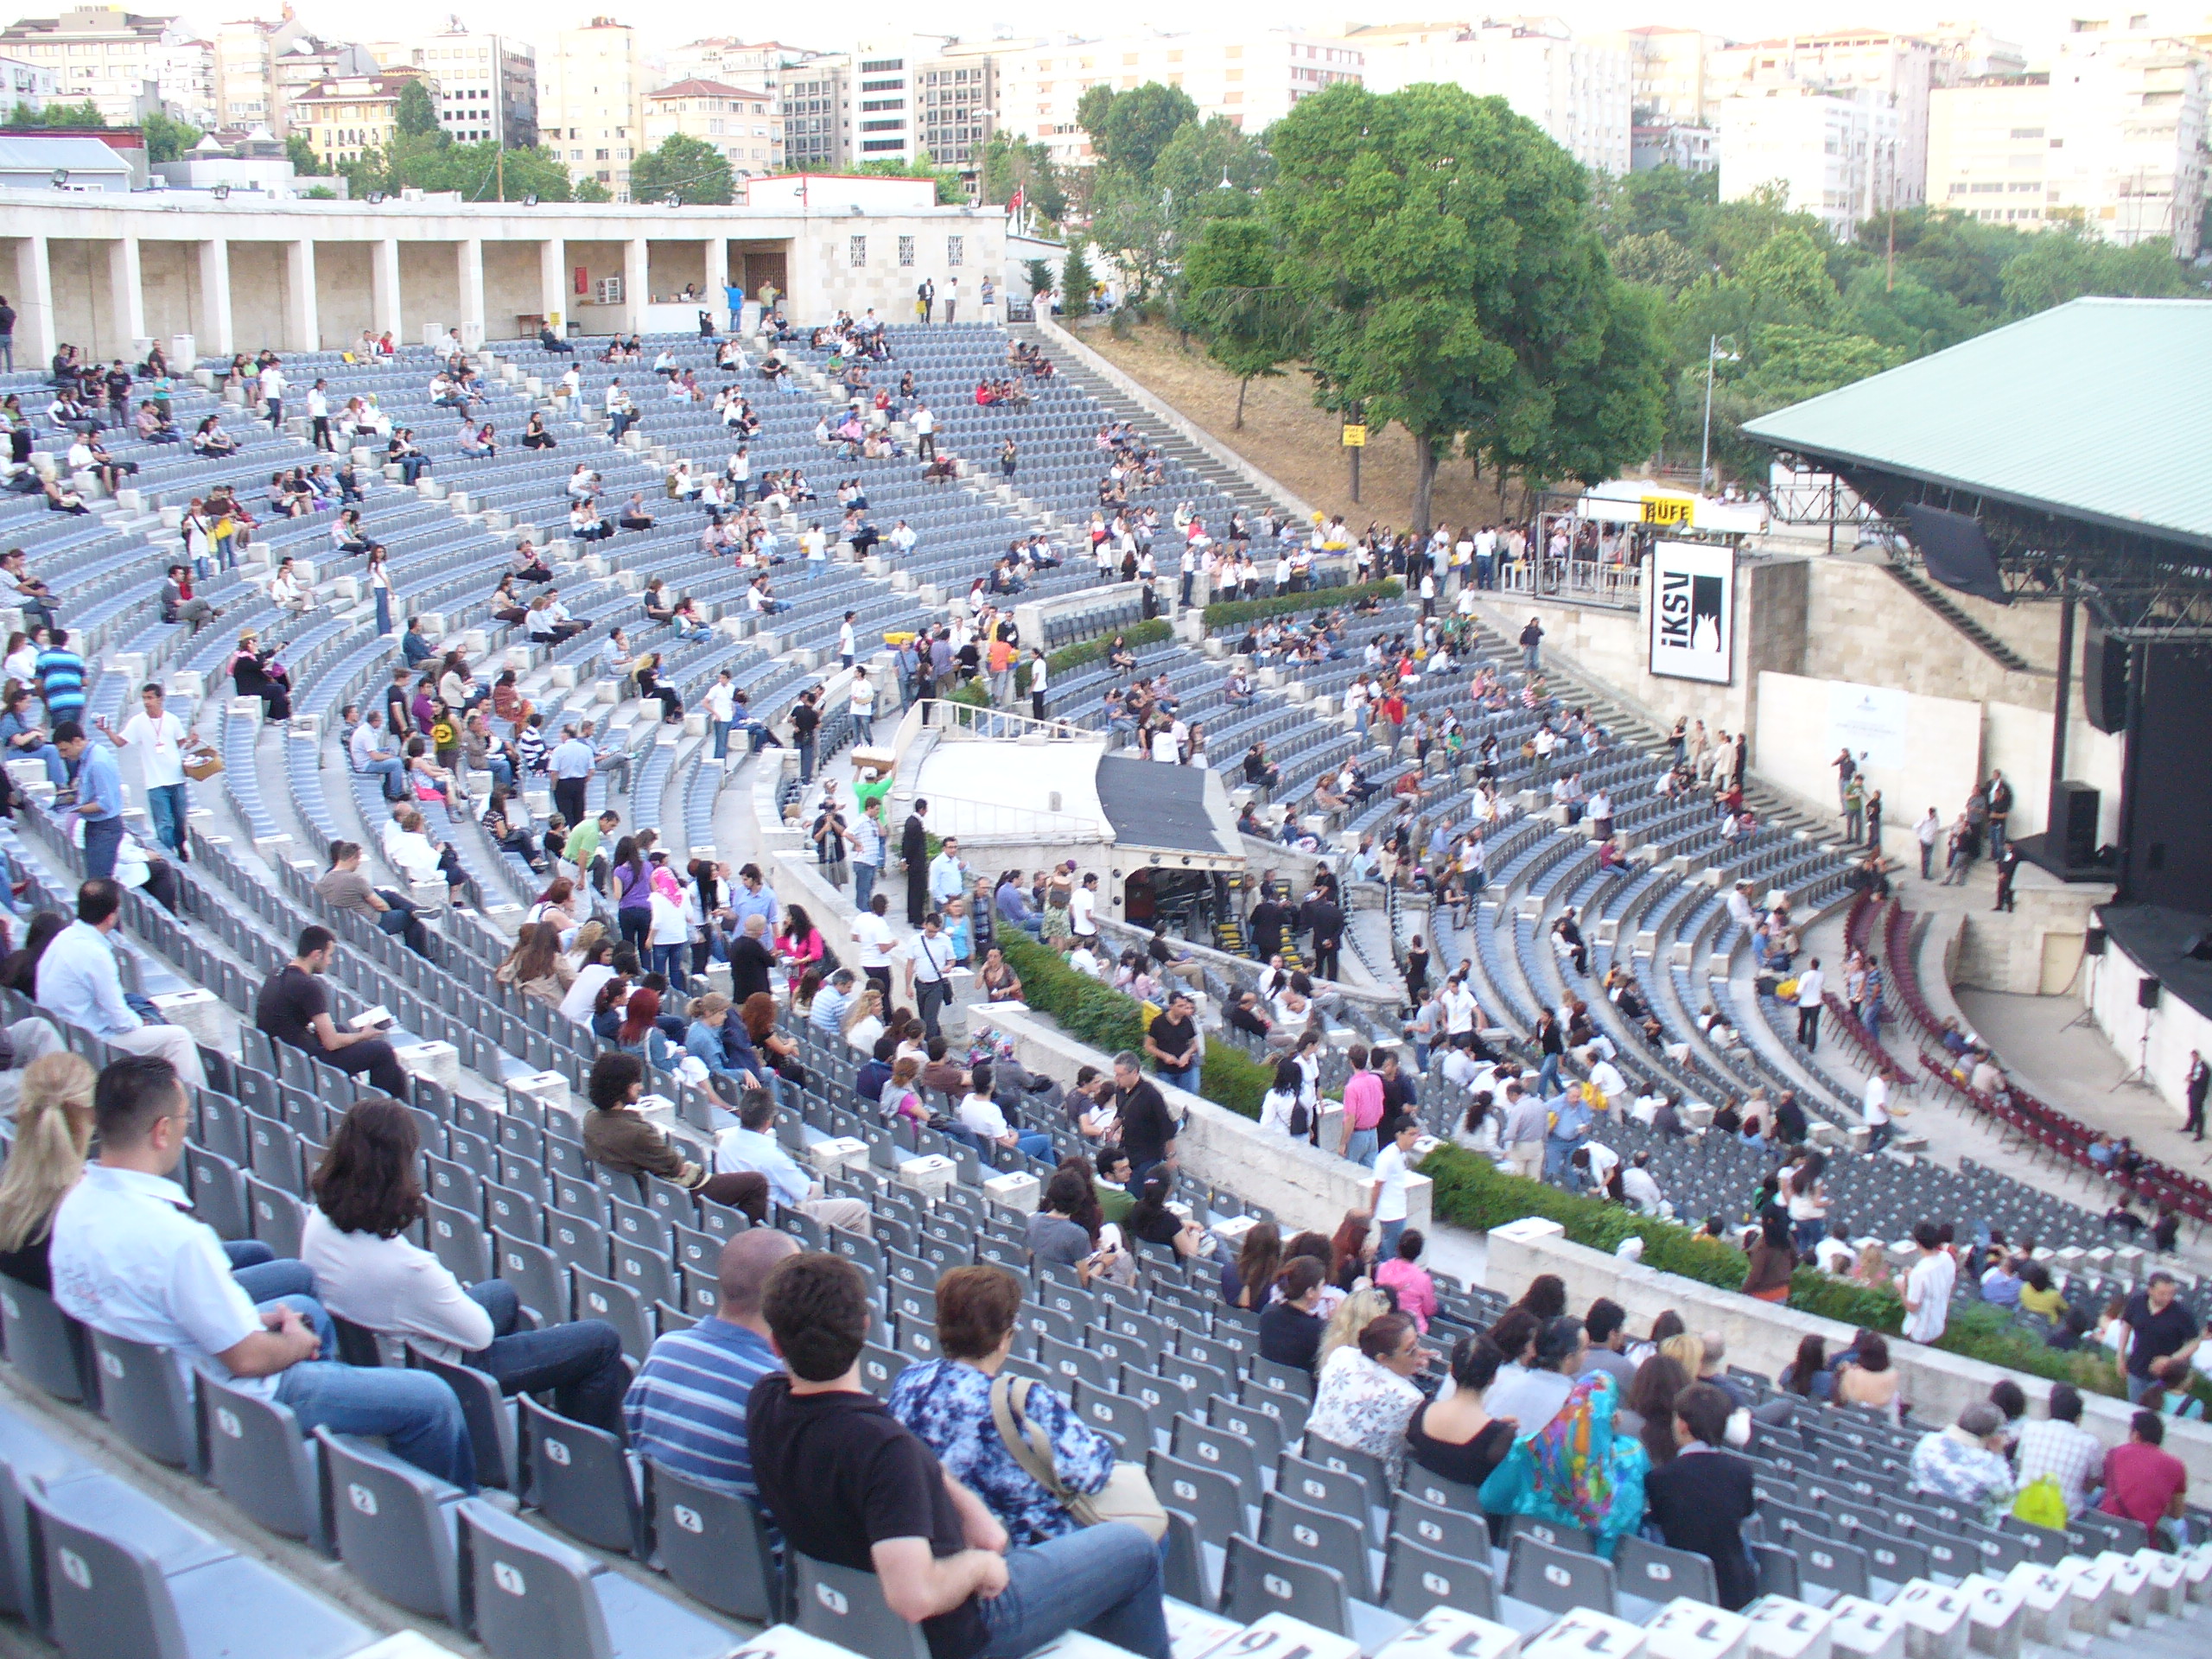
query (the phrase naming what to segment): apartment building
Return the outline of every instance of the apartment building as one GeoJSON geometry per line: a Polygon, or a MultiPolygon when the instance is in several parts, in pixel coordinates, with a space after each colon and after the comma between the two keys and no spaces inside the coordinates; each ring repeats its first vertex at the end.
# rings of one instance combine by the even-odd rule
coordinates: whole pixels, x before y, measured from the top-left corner
{"type": "Polygon", "coordinates": [[[1720,40],[1698,29],[1663,25],[1649,25],[1622,31],[1614,38],[1629,56],[1631,102],[1637,124],[1656,127],[1704,127],[1711,112],[1710,54],[1720,40]]]}
{"type": "Polygon", "coordinates": [[[1904,206],[1898,155],[1902,148],[1897,112],[1886,99],[1872,92],[1853,97],[1821,92],[1802,86],[1777,86],[1727,98],[1714,112],[1719,151],[1719,188],[1724,201],[1748,198],[1770,184],[1781,188],[1786,208],[1815,215],[1839,239],[1849,240],[1858,224],[1891,205],[1904,206]]]}
{"type": "Polygon", "coordinates": [[[1300,99],[1341,82],[1362,80],[1363,54],[1354,38],[1280,29],[1257,32],[1131,35],[1028,48],[998,58],[999,124],[1016,137],[1045,143],[1055,163],[1085,166],[1096,160],[1075,113],[1083,92],[1095,84],[1125,91],[1154,81],[1180,87],[1192,98],[1202,119],[1220,116],[1255,135],[1280,118],[1300,99]]]}
{"type": "Polygon", "coordinates": [[[597,16],[582,27],[561,30],[538,60],[537,117],[541,145],[566,165],[573,179],[593,179],[607,188],[618,200],[627,200],[631,165],[644,148],[644,102],[646,92],[663,83],[648,65],[634,29],[611,17],[597,16]]]}
{"type": "Polygon", "coordinates": [[[315,35],[288,8],[276,20],[240,19],[219,24],[213,34],[212,73],[217,127],[228,130],[264,127],[280,139],[292,131],[289,105],[334,77],[354,78],[376,73],[376,60],[363,47],[315,35]]]}
{"type": "Polygon", "coordinates": [[[435,100],[440,89],[435,80],[409,68],[378,73],[334,77],[306,91],[291,102],[290,119],[293,134],[304,136],[327,174],[343,163],[358,161],[369,150],[389,148],[397,136],[398,105],[404,88],[412,81],[423,81],[435,100]]]}
{"type": "Polygon", "coordinates": [[[782,169],[782,142],[772,113],[776,101],[772,94],[702,78],[690,78],[657,89],[645,97],[645,148],[649,151],[671,136],[684,136],[707,144],[723,154],[736,177],[762,176],[782,169]]]}
{"type": "Polygon", "coordinates": [[[809,172],[839,172],[852,161],[848,109],[852,65],[849,59],[830,54],[781,68],[778,77],[783,118],[785,154],[789,168],[809,172]]]}
{"type": "Polygon", "coordinates": [[[174,40],[189,40],[190,35],[174,16],[133,14],[117,8],[79,7],[48,18],[22,18],[0,30],[0,53],[53,73],[60,102],[92,101],[110,124],[130,125],[161,106],[162,82],[169,73],[174,40]]]}
{"type": "Polygon", "coordinates": [[[1350,30],[1344,40],[1362,52],[1365,85],[1384,93],[1411,85],[1436,82],[1458,85],[1481,96],[1500,96],[1590,168],[1617,175],[1628,173],[1631,165],[1632,56],[1619,35],[1578,37],[1555,16],[1486,22],[1440,36],[1431,26],[1395,28],[1350,30]]]}
{"type": "Polygon", "coordinates": [[[2081,18],[2045,68],[1939,88],[1931,100],[1929,188],[1934,203],[1981,220],[2033,230],[2070,222],[2114,243],[2170,242],[2177,257],[2197,254],[2205,191],[2208,72],[2205,53],[2188,41],[2081,18]]]}
{"type": "Polygon", "coordinates": [[[972,179],[980,170],[986,146],[996,125],[998,90],[997,53],[990,44],[955,42],[936,58],[924,60],[918,70],[915,114],[917,143],[938,165],[954,168],[972,179]]]}
{"type": "MultiPolygon", "coordinates": [[[[1852,102],[1872,101],[1885,105],[1894,116],[1896,206],[1910,207],[1926,199],[1929,99],[1936,80],[1937,46],[1923,36],[1876,29],[1853,29],[1827,33],[1813,33],[1719,47],[1711,54],[1713,93],[1722,99],[1761,99],[1770,92],[1797,90],[1852,102]]],[[[1837,135],[1839,117],[1815,118],[1802,111],[1768,120],[1751,118],[1761,130],[1778,132],[1796,124],[1807,136],[1825,144],[1837,135]]],[[[1789,176],[1809,179],[1834,159],[1824,148],[1800,160],[1789,176]]],[[[1723,177],[1730,172],[1724,138],[1723,177]]]]}
{"type": "Polygon", "coordinates": [[[380,71],[401,67],[419,69],[438,85],[440,124],[456,143],[497,142],[511,147],[526,147],[537,143],[537,73],[535,47],[512,35],[464,30],[368,41],[365,44],[380,71]]]}
{"type": "Polygon", "coordinates": [[[0,55],[0,98],[10,111],[20,105],[41,112],[50,105],[63,101],[59,97],[60,82],[54,69],[19,58],[0,55]]]}

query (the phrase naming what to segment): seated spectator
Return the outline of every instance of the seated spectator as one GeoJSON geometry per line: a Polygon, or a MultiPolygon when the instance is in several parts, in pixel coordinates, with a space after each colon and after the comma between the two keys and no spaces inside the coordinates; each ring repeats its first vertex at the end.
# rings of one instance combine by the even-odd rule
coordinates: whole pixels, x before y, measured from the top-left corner
{"type": "Polygon", "coordinates": [[[1968,1403],[1952,1427],[1927,1433],[1915,1446],[1910,1461],[1910,1490],[1955,1503],[1973,1519],[1990,1526],[2010,1507],[2016,1495],[2015,1478],[2004,1456],[2005,1419],[1999,1408],[1986,1400],[1968,1403]]]}
{"type": "Polygon", "coordinates": [[[2047,1418],[2025,1422],[2018,1431],[2015,1446],[2017,1479],[2022,1495],[2041,1482],[2049,1482],[2069,1519],[2081,1511],[2098,1483],[2107,1452],[2101,1440],[2079,1426],[2083,1406],[2080,1393],[2069,1384],[2056,1382],[2050,1390],[2047,1418]]]}
{"type": "Polygon", "coordinates": [[[1002,1375],[1016,1336],[1022,1285],[1001,1267],[976,1265],[953,1268],[940,1277],[936,1288],[938,1359],[910,1366],[895,1380],[887,1402],[890,1414],[934,1452],[949,1476],[971,1491],[1005,1529],[1012,1548],[1025,1548],[1074,1534],[1081,1528],[1065,1503],[1023,1468],[996,1427],[995,1408],[1002,1402],[1032,1446],[1041,1435],[1059,1481],[1069,1492],[1088,1495],[1103,1491],[1117,1461],[1115,1444],[1087,1426],[1061,1395],[1027,1378],[1002,1375]]]}
{"type": "Polygon", "coordinates": [[[1026,1655],[1074,1628],[1147,1659],[1171,1659],[1162,1604],[1160,1555],[1146,1533],[1120,1522],[1083,1529],[1031,1548],[1009,1549],[1007,1531],[976,1494],[945,1471],[931,1451],[863,1388],[858,1362],[870,1329],[874,1297],[857,1267],[842,1257],[808,1254],[782,1262],[767,1281],[763,1313],[789,1376],[769,1376],[753,1386],[747,1408],[747,1436],[761,1500],[793,1550],[833,1565],[877,1575],[886,1603],[899,1618],[922,1626],[936,1659],[1026,1655]]]}
{"type": "Polygon", "coordinates": [[[799,1248],[787,1233],[760,1227],[732,1236],[722,1247],[717,1262],[717,1307],[715,1315],[656,1338],[622,1405],[631,1452],[680,1476],[749,1497],[757,1497],[747,1433],[747,1409],[753,1386],[781,1369],[761,1310],[765,1287],[773,1268],[799,1248]]]}
{"type": "Polygon", "coordinates": [[[561,1321],[562,1309],[537,1309],[543,1328],[518,1329],[521,1308],[513,1287],[498,1278],[465,1287],[435,1256],[400,1236],[428,1212],[417,1173],[420,1140],[411,1110],[396,1100],[371,1098],[354,1103],[340,1121],[310,1182],[315,1202],[302,1229],[300,1259],[314,1272],[318,1297],[327,1312],[382,1334],[408,1340],[437,1360],[467,1364],[494,1377],[505,1395],[552,1391],[560,1414],[619,1435],[627,1373],[616,1328],[601,1319],[561,1321]]]}
{"type": "Polygon", "coordinates": [[[1179,1260],[1205,1255],[1210,1237],[1196,1222],[1184,1219],[1166,1206],[1175,1185],[1173,1172],[1156,1164],[1145,1174],[1137,1199],[1122,1224],[1132,1239],[1172,1249],[1179,1260]]]}
{"type": "Polygon", "coordinates": [[[131,1056],[111,1063],[100,1077],[92,1103],[101,1155],[63,1201],[54,1219],[51,1256],[57,1302],[69,1316],[110,1335],[167,1350],[188,1387],[194,1364],[204,1363],[240,1391],[289,1407],[304,1433],[324,1423],[340,1432],[381,1436],[395,1455],[471,1494],[476,1490],[475,1454],[458,1400],[443,1380],[424,1370],[349,1366],[315,1357],[336,1352],[335,1331],[320,1302],[297,1294],[257,1306],[237,1280],[213,1230],[189,1217],[190,1198],[170,1178],[182,1157],[192,1106],[175,1070],[158,1058],[131,1056]]]}
{"type": "Polygon", "coordinates": [[[300,931],[294,957],[264,982],[257,999],[255,1025],[259,1031],[347,1074],[367,1077],[372,1088],[395,1098],[411,1093],[407,1073],[399,1065],[391,1043],[378,1031],[340,1031],[331,1018],[328,994],[317,982],[335,957],[335,937],[328,929],[312,925],[300,931]]]}
{"type": "Polygon", "coordinates": [[[1575,1379],[1586,1370],[1586,1332],[1582,1321],[1562,1314],[1542,1323],[1535,1332],[1534,1351],[1524,1366],[1504,1369],[1484,1401],[1484,1407],[1493,1416],[1514,1418],[1522,1437],[1540,1431],[1558,1414],[1574,1390],[1575,1379]]]}
{"type": "Polygon", "coordinates": [[[1390,1258],[1377,1264],[1373,1274],[1374,1283],[1393,1293],[1398,1309],[1412,1318],[1418,1331],[1426,1335],[1429,1319],[1439,1311],[1433,1276],[1419,1264],[1427,1240],[1419,1228],[1408,1228],[1399,1235],[1390,1258]]]}
{"type": "Polygon", "coordinates": [[[739,1126],[723,1131],[716,1138],[714,1156],[718,1179],[752,1173],[766,1179],[770,1193],[781,1208],[798,1211],[828,1226],[871,1236],[869,1210],[864,1200],[823,1197],[823,1187],[785,1152],[773,1130],[779,1109],[772,1095],[762,1089],[748,1092],[739,1109],[739,1126]]]}
{"type": "Polygon", "coordinates": [[[2149,1530],[2154,1541],[2178,1549],[2189,1542],[2184,1516],[2188,1484],[2187,1469],[2178,1459],[2163,1450],[2164,1421],[2156,1412],[2139,1409],[2133,1416],[2128,1442],[2108,1451],[2104,1459],[2101,1512],[2137,1521],[2149,1530]]]}
{"type": "Polygon", "coordinates": [[[1758,1592],[1741,1528],[1758,1510],[1751,1464],[1725,1451],[1724,1440],[1734,1405],[1726,1395],[1706,1383],[1692,1383],[1675,1397],[1672,1433],[1679,1448],[1677,1457],[1644,1476],[1649,1523],[1657,1528],[1668,1547],[1704,1555],[1713,1563],[1719,1605],[1732,1611],[1743,1608],[1758,1592]]]}
{"type": "Polygon", "coordinates": [[[79,887],[75,921],[59,930],[36,960],[34,1001],[65,1025],[74,1026],[133,1054],[163,1058],[192,1088],[204,1087],[206,1077],[198,1047],[190,1033],[180,1027],[148,1021],[126,1001],[111,937],[121,922],[122,888],[115,880],[97,877],[79,887]]]}
{"type": "Polygon", "coordinates": [[[1513,1419],[1491,1417],[1483,1402],[1506,1357],[1486,1337],[1465,1336],[1455,1343],[1449,1362],[1454,1389],[1448,1397],[1421,1404],[1414,1411],[1404,1431],[1411,1460],[1433,1474],[1472,1487],[1480,1487],[1511,1449],[1518,1426],[1513,1419]]]}
{"type": "Polygon", "coordinates": [[[1307,1431],[1338,1444],[1367,1452],[1383,1462],[1394,1487],[1402,1476],[1408,1424],[1425,1397],[1411,1380],[1426,1370],[1429,1357],[1413,1319],[1403,1313],[1387,1313],[1369,1319],[1359,1330],[1355,1342],[1337,1348],[1320,1366],[1313,1408],[1306,1424],[1307,1431]]]}
{"type": "Polygon", "coordinates": [[[359,872],[363,849],[358,843],[340,840],[330,843],[330,868],[315,883],[317,894],[334,910],[363,915],[385,933],[400,937],[410,950],[428,957],[428,931],[417,914],[419,907],[410,899],[396,891],[378,889],[359,872]]]}
{"type": "Polygon", "coordinates": [[[1275,1281],[1278,1299],[1264,1308],[1260,1318],[1260,1354],[1274,1363],[1313,1370],[1326,1320],[1320,1310],[1326,1269],[1322,1262],[1303,1255],[1287,1262],[1280,1270],[1275,1281]]]}
{"type": "Polygon", "coordinates": [[[587,1086],[591,1109],[585,1116],[582,1135],[587,1155],[595,1164],[615,1173],[666,1179],[700,1194],[709,1201],[742,1210],[755,1222],[766,1220],[768,1183],[760,1173],[734,1173],[710,1175],[702,1166],[685,1158],[662,1131],[642,1116],[639,1104],[644,1095],[645,1065],[633,1052],[602,1052],[594,1059],[587,1086]]]}
{"type": "Polygon", "coordinates": [[[1096,1200],[1091,1184],[1079,1170],[1063,1168],[1054,1172],[1042,1194],[1039,1209],[1031,1216],[1027,1227],[1027,1242],[1033,1260],[1071,1268],[1086,1287],[1104,1255],[1079,1219],[1096,1200]]]}
{"type": "Polygon", "coordinates": [[[98,1074],[82,1057],[62,1051],[41,1054],[26,1066],[14,1113],[15,1132],[7,1164],[0,1173],[0,1274],[41,1291],[51,1292],[49,1259],[52,1223],[61,1201],[81,1178],[93,1129],[92,1103],[98,1074]]]}

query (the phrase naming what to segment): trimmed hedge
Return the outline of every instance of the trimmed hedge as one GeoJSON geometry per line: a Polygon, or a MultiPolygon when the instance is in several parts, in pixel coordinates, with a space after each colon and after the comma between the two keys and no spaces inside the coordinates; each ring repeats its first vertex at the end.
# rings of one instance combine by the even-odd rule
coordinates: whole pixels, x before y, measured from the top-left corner
{"type": "Polygon", "coordinates": [[[1369,597],[1382,600],[1396,598],[1404,591],[1404,584],[1395,577],[1384,580],[1295,594],[1286,594],[1249,601],[1222,601],[1208,605],[1202,613],[1205,624],[1209,631],[1239,626],[1249,621],[1303,611],[1313,611],[1354,605],[1369,597]]]}
{"type": "MultiPolygon", "coordinates": [[[[1643,1264],[1726,1290],[1739,1291],[1749,1266],[1746,1255],[1732,1243],[1704,1238],[1679,1225],[1500,1171],[1484,1156],[1449,1145],[1433,1151],[1421,1167],[1435,1182],[1432,1205],[1436,1219],[1481,1231],[1533,1215],[1560,1224],[1569,1241],[1611,1253],[1629,1236],[1644,1240],[1643,1264]]],[[[1995,1306],[1977,1305],[1954,1312],[1938,1349],[2107,1395],[2125,1396],[2118,1366],[2102,1351],[2053,1350],[1995,1306]]],[[[1801,1267],[1793,1274],[1788,1305],[1801,1312],[1895,1336],[1904,1319],[1902,1300],[1892,1287],[1867,1287],[1801,1267]]]]}
{"type": "MultiPolygon", "coordinates": [[[[1110,1054],[1125,1050],[1141,1055],[1147,1023],[1141,1002],[1070,967],[1058,951],[1032,938],[1020,929],[1001,929],[995,938],[1005,959],[1020,977],[1026,1005],[1051,1015],[1066,1033],[1110,1054]]],[[[1228,1043],[1211,1043],[1205,1047],[1198,1092],[1204,1097],[1250,1119],[1258,1119],[1262,1097],[1272,1081],[1272,1071],[1228,1043]]]]}
{"type": "MultiPolygon", "coordinates": [[[[1131,648],[1166,641],[1173,637],[1173,624],[1166,618],[1154,618],[1120,630],[1111,631],[1048,654],[1046,660],[1052,684],[1057,684],[1068,672],[1107,657],[1116,632],[1131,648]]],[[[1031,675],[1028,662],[1019,663],[1014,674],[1017,695],[1028,696],[1031,675]]]]}

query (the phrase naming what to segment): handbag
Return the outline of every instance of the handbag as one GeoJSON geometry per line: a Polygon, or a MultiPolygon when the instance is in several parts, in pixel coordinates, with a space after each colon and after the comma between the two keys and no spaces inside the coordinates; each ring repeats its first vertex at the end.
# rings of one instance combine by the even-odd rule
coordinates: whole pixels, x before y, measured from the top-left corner
{"type": "Polygon", "coordinates": [[[1026,1414],[1026,1403],[1032,1383],[1030,1379],[1001,1375],[993,1380],[989,1395],[993,1418],[1001,1440],[1019,1466],[1058,1502],[1081,1527],[1118,1522],[1136,1527],[1155,1543],[1166,1535],[1167,1517],[1141,1465],[1116,1461],[1103,1488],[1092,1495],[1071,1491],[1058,1471],[1048,1438],[1026,1414]],[[1023,1413],[1021,1427],[1016,1425],[1015,1413],[1023,1413]]]}

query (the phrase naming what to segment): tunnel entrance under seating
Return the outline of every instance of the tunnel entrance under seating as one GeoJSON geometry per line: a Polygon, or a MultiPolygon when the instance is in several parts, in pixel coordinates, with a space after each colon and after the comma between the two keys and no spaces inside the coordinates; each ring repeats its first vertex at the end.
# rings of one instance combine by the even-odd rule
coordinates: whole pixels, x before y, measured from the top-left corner
{"type": "Polygon", "coordinates": [[[1147,929],[1164,926],[1169,933],[1210,943],[1213,919],[1226,912],[1226,877],[1215,870],[1141,868],[1132,872],[1124,882],[1121,918],[1132,926],[1147,929]]]}

